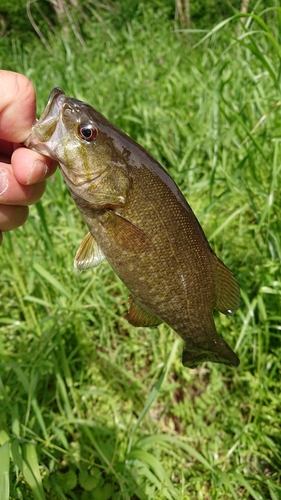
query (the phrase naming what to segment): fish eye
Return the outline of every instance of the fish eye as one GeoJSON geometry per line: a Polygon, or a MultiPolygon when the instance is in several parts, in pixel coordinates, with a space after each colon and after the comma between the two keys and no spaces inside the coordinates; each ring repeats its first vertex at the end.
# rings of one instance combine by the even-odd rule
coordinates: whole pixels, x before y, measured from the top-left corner
{"type": "Polygon", "coordinates": [[[89,142],[93,141],[97,136],[98,134],[98,130],[93,125],[89,124],[80,124],[78,131],[81,138],[86,141],[89,142]]]}

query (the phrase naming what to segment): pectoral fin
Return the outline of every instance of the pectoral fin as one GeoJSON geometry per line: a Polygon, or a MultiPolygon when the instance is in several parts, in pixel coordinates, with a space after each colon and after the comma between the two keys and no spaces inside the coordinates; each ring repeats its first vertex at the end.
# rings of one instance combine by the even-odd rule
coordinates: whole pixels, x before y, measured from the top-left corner
{"type": "Polygon", "coordinates": [[[214,264],[215,268],[216,284],[216,299],[215,308],[224,314],[232,314],[239,308],[240,304],[240,294],[239,287],[231,271],[225,266],[221,260],[217,258],[215,254],[213,254],[214,264]]]}
{"type": "Polygon", "coordinates": [[[137,299],[130,297],[129,302],[130,300],[130,306],[129,311],[126,317],[130,324],[134,326],[149,326],[151,327],[156,326],[162,323],[162,320],[152,314],[144,309],[137,299]]]}
{"type": "Polygon", "coordinates": [[[74,265],[77,270],[81,271],[98,266],[105,258],[103,253],[90,232],[88,232],[81,244],[75,256],[74,265]]]}
{"type": "Polygon", "coordinates": [[[129,220],[117,213],[113,211],[108,211],[106,221],[105,228],[110,237],[114,240],[116,246],[118,246],[121,250],[125,250],[134,253],[141,253],[147,250],[149,242],[145,234],[134,224],[129,220]]]}

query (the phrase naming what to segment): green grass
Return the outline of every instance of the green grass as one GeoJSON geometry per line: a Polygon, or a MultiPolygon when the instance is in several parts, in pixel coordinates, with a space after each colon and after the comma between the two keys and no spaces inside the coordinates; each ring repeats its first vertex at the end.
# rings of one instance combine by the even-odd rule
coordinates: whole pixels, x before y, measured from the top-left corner
{"type": "Polygon", "coordinates": [[[172,31],[172,25],[158,14],[148,12],[139,20],[118,30],[107,20],[103,25],[97,21],[83,31],[86,48],[59,35],[51,37],[52,54],[40,45],[24,49],[14,40],[1,55],[1,67],[23,72],[34,82],[38,96],[38,115],[42,110],[52,86],[61,86],[66,93],[89,102],[150,151],[167,169],[181,188],[197,215],[215,251],[233,271],[241,287],[242,308],[230,319],[216,313],[217,329],[236,350],[241,360],[238,370],[207,364],[195,370],[185,369],[181,363],[181,340],[165,325],[152,329],[131,327],[124,318],[128,303],[128,292],[107,264],[78,275],[73,268],[73,258],[86,230],[58,171],[48,183],[46,194],[30,211],[30,217],[24,227],[5,235],[0,252],[0,289],[1,303],[0,326],[0,499],[147,500],[225,500],[230,499],[277,500],[281,497],[280,380],[281,280],[280,273],[281,241],[280,138],[281,8],[248,18],[244,26],[235,18],[211,31],[193,48],[183,35],[172,31]]]}

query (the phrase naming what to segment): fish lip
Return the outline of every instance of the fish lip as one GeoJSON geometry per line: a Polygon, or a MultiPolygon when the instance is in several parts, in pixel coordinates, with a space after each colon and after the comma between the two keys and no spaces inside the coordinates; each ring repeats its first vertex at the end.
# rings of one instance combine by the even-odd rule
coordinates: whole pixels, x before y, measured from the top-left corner
{"type": "Polygon", "coordinates": [[[49,96],[48,101],[42,114],[40,118],[37,123],[40,123],[44,121],[49,115],[53,108],[57,105],[58,109],[60,110],[64,101],[66,97],[64,91],[59,87],[55,87],[51,92],[49,96]],[[58,99],[59,96],[62,96],[62,99],[58,99]]]}
{"type": "Polygon", "coordinates": [[[38,147],[40,143],[44,143],[48,141],[54,130],[59,120],[61,111],[63,107],[65,102],[66,96],[63,90],[59,87],[55,87],[51,92],[47,103],[39,119],[35,123],[32,127],[31,133],[28,137],[23,143],[23,145],[31,149],[39,151],[38,147]]]}

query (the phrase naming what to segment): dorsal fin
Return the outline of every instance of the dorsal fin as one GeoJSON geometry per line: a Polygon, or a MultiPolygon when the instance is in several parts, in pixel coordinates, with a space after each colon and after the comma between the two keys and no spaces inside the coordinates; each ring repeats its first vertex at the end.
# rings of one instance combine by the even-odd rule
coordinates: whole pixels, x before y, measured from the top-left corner
{"type": "Polygon", "coordinates": [[[227,268],[219,258],[213,253],[213,258],[215,273],[216,298],[215,307],[216,309],[224,314],[229,315],[233,313],[239,308],[240,304],[240,292],[239,287],[234,276],[228,267],[227,268]]]}

